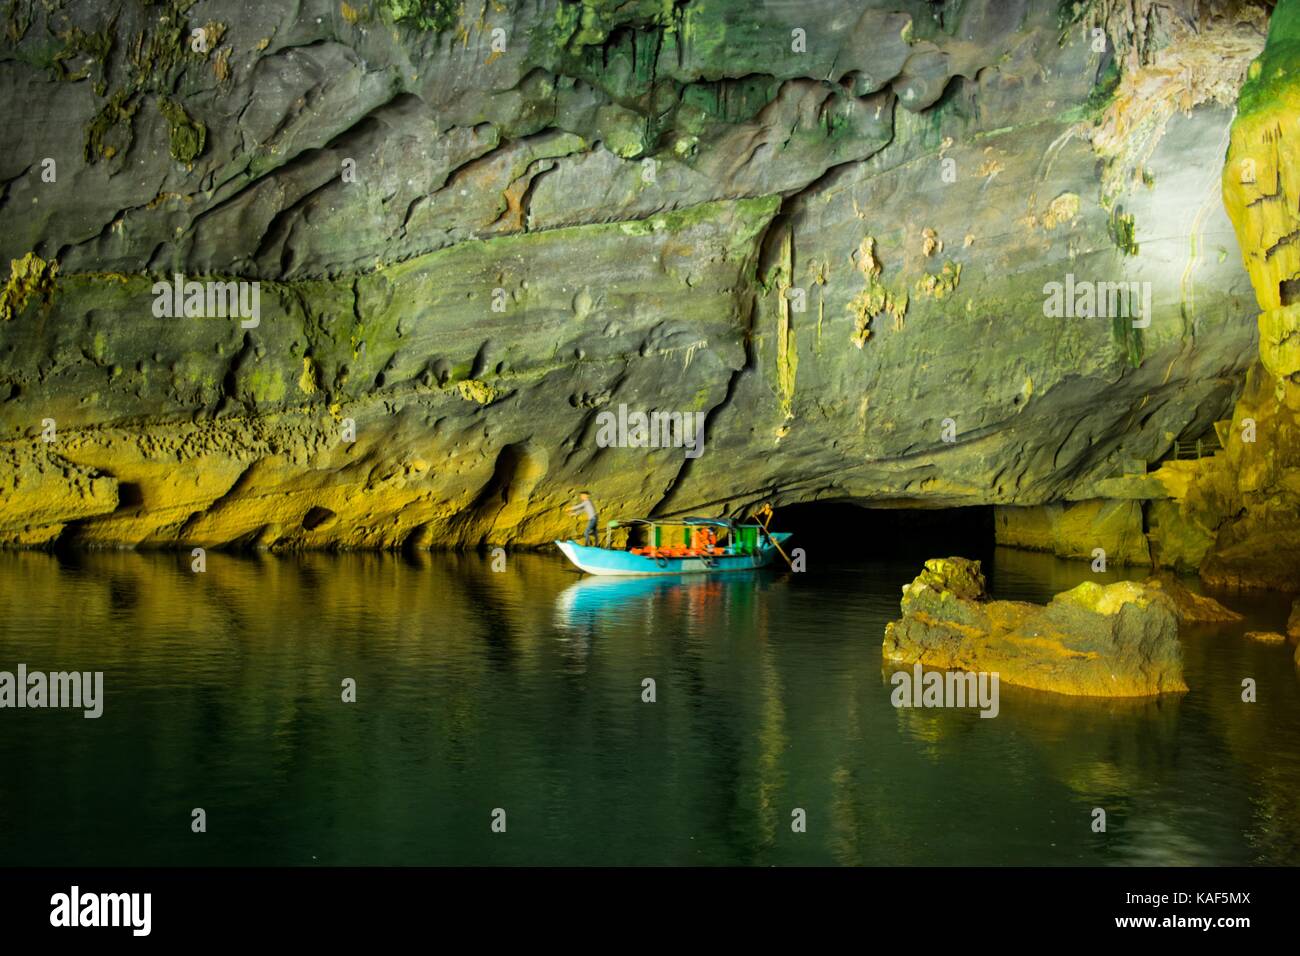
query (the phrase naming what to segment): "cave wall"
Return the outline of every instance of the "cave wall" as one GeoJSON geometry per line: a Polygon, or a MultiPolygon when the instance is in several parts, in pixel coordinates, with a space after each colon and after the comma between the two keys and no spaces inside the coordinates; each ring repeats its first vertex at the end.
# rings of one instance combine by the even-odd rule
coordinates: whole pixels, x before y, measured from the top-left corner
{"type": "MultiPolygon", "coordinates": [[[[1156,462],[1229,415],[1273,325],[1256,321],[1254,247],[1225,215],[1221,179],[1239,86],[1264,40],[1265,4],[1134,5],[1143,22],[1106,19],[1107,6],[1005,1],[740,3],[733,0],[284,3],[17,0],[0,32],[0,109],[10,143],[0,158],[0,260],[12,263],[0,308],[0,541],[21,545],[347,547],[533,545],[573,530],[561,507],[589,486],[606,514],[712,512],[826,499],[885,505],[1035,505],[1102,498],[1127,461],[1156,462]],[[1151,325],[1045,315],[1045,287],[1066,278],[1150,283],[1151,325]],[[705,451],[599,447],[596,416],[619,407],[705,414],[705,451]],[[259,282],[260,319],[156,317],[154,283],[174,277],[259,282]]],[[[1267,388],[1257,369],[1242,401],[1267,388]]]]}
{"type": "Polygon", "coordinates": [[[1195,474],[1179,510],[1189,525],[1214,539],[1200,568],[1202,580],[1217,586],[1300,591],[1300,127],[1300,1],[1280,0],[1271,19],[1266,48],[1251,67],[1241,94],[1223,174],[1223,200],[1236,230],[1258,301],[1259,352],[1234,411],[1224,452],[1195,474]]]}

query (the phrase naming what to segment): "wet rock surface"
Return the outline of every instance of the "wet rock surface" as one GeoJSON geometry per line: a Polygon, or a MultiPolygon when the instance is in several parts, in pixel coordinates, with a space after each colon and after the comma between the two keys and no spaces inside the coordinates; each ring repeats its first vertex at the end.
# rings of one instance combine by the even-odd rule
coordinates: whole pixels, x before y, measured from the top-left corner
{"type": "Polygon", "coordinates": [[[1175,614],[1181,623],[1214,623],[1240,621],[1244,617],[1211,597],[1194,593],[1174,574],[1167,572],[1159,572],[1142,582],[1144,586],[1150,589],[1157,589],[1170,600],[1175,614]]]}
{"type": "Polygon", "coordinates": [[[1048,605],[991,600],[971,583],[982,580],[978,562],[960,558],[927,560],[923,573],[903,589],[902,618],[887,625],[882,652],[887,661],[977,672],[997,672],[1003,682],[1057,693],[1101,697],[1140,697],[1188,690],[1183,678],[1177,615],[1172,601],[1159,589],[1127,581],[1104,586],[1088,582],[1056,596],[1048,605]]]}

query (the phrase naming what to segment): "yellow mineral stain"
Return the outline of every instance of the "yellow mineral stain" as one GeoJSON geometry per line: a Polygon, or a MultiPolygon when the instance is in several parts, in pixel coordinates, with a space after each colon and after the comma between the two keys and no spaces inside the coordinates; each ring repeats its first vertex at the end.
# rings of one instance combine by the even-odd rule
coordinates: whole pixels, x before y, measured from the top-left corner
{"type": "Polygon", "coordinates": [[[58,262],[45,260],[30,251],[20,259],[11,260],[9,278],[0,294],[0,320],[9,321],[16,317],[33,297],[46,297],[53,293],[54,279],[58,271],[58,262]]]}
{"type": "Polygon", "coordinates": [[[475,402],[481,405],[487,405],[499,398],[501,394],[500,390],[479,380],[468,379],[455,382],[457,391],[464,400],[475,402]]]}
{"type": "Polygon", "coordinates": [[[782,415],[788,420],[794,417],[793,406],[798,358],[788,293],[792,283],[793,266],[792,233],[787,231],[781,245],[781,261],[776,282],[778,296],[777,353],[777,388],[782,415]]]}
{"type": "Polygon", "coordinates": [[[317,391],[316,369],[312,359],[308,356],[304,356],[302,363],[302,372],[297,383],[298,389],[309,396],[317,391]]]}
{"type": "Polygon", "coordinates": [[[1070,192],[1065,192],[1053,199],[1042,219],[1042,224],[1045,229],[1050,230],[1055,229],[1057,225],[1070,222],[1080,213],[1080,199],[1078,195],[1070,192]]]}

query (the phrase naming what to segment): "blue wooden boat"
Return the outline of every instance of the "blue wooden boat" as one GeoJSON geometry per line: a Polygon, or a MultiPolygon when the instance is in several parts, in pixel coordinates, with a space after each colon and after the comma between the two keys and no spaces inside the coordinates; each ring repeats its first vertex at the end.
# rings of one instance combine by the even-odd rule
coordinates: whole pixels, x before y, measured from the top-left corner
{"type": "Polygon", "coordinates": [[[780,546],[791,534],[769,532],[765,525],[754,522],[743,523],[722,519],[688,517],[680,519],[637,519],[608,522],[602,546],[585,546],[572,539],[555,542],[563,554],[582,571],[595,575],[668,575],[751,570],[768,566],[778,554],[785,555],[780,546]],[[642,546],[611,547],[615,535],[624,529],[631,539],[633,532],[641,532],[646,540],[642,546]]]}

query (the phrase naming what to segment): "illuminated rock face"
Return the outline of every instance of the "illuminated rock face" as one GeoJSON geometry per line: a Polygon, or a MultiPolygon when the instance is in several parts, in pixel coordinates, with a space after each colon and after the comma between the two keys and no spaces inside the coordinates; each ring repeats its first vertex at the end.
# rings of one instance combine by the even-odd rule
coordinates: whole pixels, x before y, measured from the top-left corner
{"type": "Polygon", "coordinates": [[[1194,480],[1180,511],[1190,524],[1209,531],[1214,540],[1201,565],[1201,577],[1213,586],[1300,590],[1300,241],[1300,43],[1300,2],[1282,0],[1273,14],[1265,51],[1251,67],[1241,95],[1223,175],[1224,203],[1235,226],[1259,305],[1259,355],[1235,409],[1223,453],[1210,462],[1194,480]]]}
{"type": "Polygon", "coordinates": [[[1186,690],[1178,632],[1178,611],[1162,589],[1126,581],[1104,586],[1089,582],[1058,595],[1046,606],[1010,601],[990,601],[982,591],[979,563],[960,558],[927,560],[924,572],[903,590],[902,618],[887,625],[882,651],[886,661],[998,674],[1002,682],[1063,694],[1100,697],[1139,697],[1186,690]]]}
{"type": "MultiPolygon", "coordinates": [[[[1118,81],[1085,22],[1061,23],[1056,5],[1014,1],[755,4],[731,1],[481,4],[303,3],[159,3],[102,0],[16,14],[3,32],[0,262],[16,263],[0,300],[0,461],[14,463],[0,502],[0,541],[17,544],[351,547],[533,545],[576,529],[561,507],[590,487],[603,513],[733,512],[757,503],[841,499],[885,505],[1038,504],[1109,497],[1097,489],[1131,460],[1155,461],[1228,414],[1258,350],[1250,278],[1278,267],[1237,248],[1218,182],[1237,74],[1262,46],[1261,8],[1142,32],[1165,46],[1148,52],[1114,29],[1126,67],[1118,81]],[[618,408],[706,414],[704,454],[689,460],[677,449],[599,447],[595,416],[618,408]],[[182,280],[259,282],[257,319],[160,306],[154,284],[182,280]],[[1106,288],[1136,281],[1138,321],[1106,312],[1106,288]],[[1066,286],[1096,292],[1091,309],[1048,300],[1066,286]]],[[[1265,402],[1291,347],[1268,319],[1264,363],[1242,402],[1265,402]]]]}
{"type": "Polygon", "coordinates": [[[1006,546],[1050,552],[1062,557],[1089,560],[1100,568],[1109,564],[1124,565],[1146,565],[1151,563],[1147,537],[1144,532],[1142,502],[1135,500],[1095,500],[1075,503],[1055,504],[1027,508],[1005,507],[998,509],[995,523],[997,544],[1006,546]]]}

